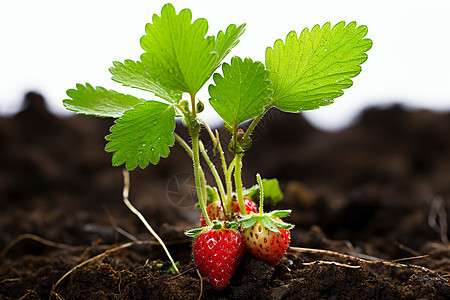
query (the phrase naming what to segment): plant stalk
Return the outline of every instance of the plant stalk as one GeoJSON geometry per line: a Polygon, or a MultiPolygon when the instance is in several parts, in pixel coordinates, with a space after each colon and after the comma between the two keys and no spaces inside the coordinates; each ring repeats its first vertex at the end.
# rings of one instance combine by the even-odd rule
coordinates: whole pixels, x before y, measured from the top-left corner
{"type": "Polygon", "coordinates": [[[236,158],[234,158],[232,162],[230,164],[226,172],[225,176],[227,192],[227,205],[228,211],[232,211],[232,195],[233,189],[231,177],[235,166],[236,160],[236,158]]]}
{"type": "Polygon", "coordinates": [[[192,142],[193,160],[195,181],[197,192],[199,204],[207,225],[211,226],[212,224],[206,211],[206,202],[204,198],[205,197],[202,186],[201,171],[199,153],[199,130],[190,130],[192,142]]]}
{"type": "Polygon", "coordinates": [[[260,195],[259,212],[260,216],[263,216],[263,212],[264,198],[264,190],[263,183],[261,177],[259,173],[256,174],[258,175],[256,175],[260,191],[260,195]]]}
{"type": "Polygon", "coordinates": [[[218,148],[222,164],[223,172],[224,172],[224,176],[226,177],[227,171],[227,166],[224,154],[220,141],[219,134],[218,130],[215,130],[216,138],[218,146],[218,148]]]}
{"type": "Polygon", "coordinates": [[[273,104],[274,100],[273,100],[267,105],[266,105],[262,113],[254,118],[253,120],[247,129],[245,133],[243,138],[244,140],[248,139],[255,128],[262,118],[267,112],[269,109],[273,107],[273,104]]]}
{"type": "Polygon", "coordinates": [[[225,215],[227,215],[227,209],[225,203],[226,196],[223,184],[218,172],[209,157],[206,151],[202,142],[200,140],[199,144],[201,153],[211,170],[218,186],[220,195],[220,201],[222,206],[224,210],[225,215]]]}
{"type": "Polygon", "coordinates": [[[236,155],[236,160],[234,177],[235,179],[236,192],[238,200],[238,202],[242,215],[247,215],[245,208],[243,197],[243,188],[241,175],[242,163],[242,159],[243,155],[244,154],[240,153],[236,155]]]}
{"type": "Polygon", "coordinates": [[[194,121],[196,118],[196,107],[195,94],[190,93],[192,94],[190,94],[191,106],[191,121],[194,121]]]}
{"type": "Polygon", "coordinates": [[[202,121],[202,124],[205,128],[210,136],[211,139],[214,145],[214,149],[217,145],[217,143],[218,141],[214,135],[211,128],[210,127],[206,122],[202,121]]]}
{"type": "Polygon", "coordinates": [[[192,150],[186,141],[180,136],[176,133],[174,132],[173,134],[175,138],[178,142],[185,150],[192,159],[193,157],[193,152],[192,150]]]}

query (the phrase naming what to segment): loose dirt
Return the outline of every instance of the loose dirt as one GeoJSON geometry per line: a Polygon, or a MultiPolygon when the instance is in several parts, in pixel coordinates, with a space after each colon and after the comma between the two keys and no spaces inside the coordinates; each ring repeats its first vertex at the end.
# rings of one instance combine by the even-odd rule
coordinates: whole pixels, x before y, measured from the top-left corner
{"type": "MultiPolygon", "coordinates": [[[[247,255],[227,288],[217,292],[198,273],[191,256],[191,242],[182,232],[199,224],[199,213],[195,206],[190,161],[182,148],[175,144],[168,159],[162,159],[159,165],[131,172],[130,201],[137,207],[166,242],[173,256],[180,264],[181,276],[172,272],[166,256],[141,223],[122,203],[122,169],[110,166],[111,155],[103,151],[108,130],[113,120],[82,116],[59,118],[46,111],[44,99],[38,94],[28,93],[24,110],[13,117],[0,119],[0,252],[0,299],[140,299],[235,299],[450,299],[450,248],[447,228],[450,203],[450,114],[422,110],[408,111],[399,106],[367,109],[353,126],[336,133],[323,132],[313,128],[299,115],[271,111],[255,132],[253,146],[244,158],[244,185],[254,185],[256,171],[266,178],[279,178],[285,198],[276,208],[294,210],[287,221],[295,224],[290,249],[277,266],[272,267],[247,255]],[[74,267],[97,255],[98,259],[75,269],[60,282],[61,277],[74,267]],[[295,247],[329,250],[328,253],[304,253],[295,247]],[[337,255],[332,251],[350,256],[337,255]]],[[[185,129],[178,123],[176,131],[185,136],[185,129]]]]}

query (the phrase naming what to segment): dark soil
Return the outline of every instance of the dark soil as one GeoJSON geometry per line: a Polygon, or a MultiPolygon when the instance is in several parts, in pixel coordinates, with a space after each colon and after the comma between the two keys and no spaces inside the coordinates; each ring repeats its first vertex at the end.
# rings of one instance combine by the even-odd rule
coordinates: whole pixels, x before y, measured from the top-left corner
{"type": "MultiPolygon", "coordinates": [[[[122,169],[110,166],[111,155],[103,151],[104,139],[113,120],[80,116],[60,119],[47,112],[42,96],[30,92],[26,98],[26,109],[11,118],[0,118],[0,251],[0,299],[150,299],[197,299],[200,295],[205,299],[450,299],[450,248],[447,229],[450,200],[450,114],[423,111],[408,111],[399,106],[382,109],[375,108],[366,110],[355,125],[336,133],[321,132],[313,128],[299,115],[270,112],[255,133],[253,146],[244,158],[244,185],[254,185],[256,171],[264,178],[279,178],[286,199],[276,207],[294,209],[287,221],[294,223],[291,246],[337,251],[352,257],[339,257],[335,255],[303,253],[291,248],[275,268],[247,256],[239,267],[229,286],[221,291],[214,291],[204,278],[200,278],[191,256],[191,241],[184,236],[183,230],[198,226],[199,212],[194,206],[195,197],[192,191],[191,162],[180,146],[173,146],[169,159],[162,159],[159,165],[131,172],[131,190],[130,199],[167,243],[174,258],[179,261],[182,274],[178,276],[171,271],[167,257],[135,215],[128,210],[122,201],[122,169]],[[390,261],[425,255],[429,256],[389,263],[369,263],[355,258],[390,261]],[[59,282],[63,275],[77,265],[102,253],[98,258],[74,270],[59,282]],[[142,243],[126,244],[136,240],[142,243]]],[[[176,130],[184,135],[185,129],[179,124],[176,130]]]]}

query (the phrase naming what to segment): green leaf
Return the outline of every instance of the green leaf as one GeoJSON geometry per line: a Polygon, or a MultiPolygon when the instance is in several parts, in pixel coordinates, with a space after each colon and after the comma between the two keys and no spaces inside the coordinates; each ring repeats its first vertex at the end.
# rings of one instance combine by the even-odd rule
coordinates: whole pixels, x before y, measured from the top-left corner
{"type": "Polygon", "coordinates": [[[248,215],[248,218],[244,217],[240,220],[241,224],[242,224],[242,228],[245,229],[251,227],[256,224],[256,223],[259,219],[259,216],[255,215],[248,215]]]}
{"type": "MultiPolygon", "coordinates": [[[[264,194],[264,205],[269,205],[274,206],[283,199],[283,195],[280,188],[279,183],[277,179],[262,179],[264,194]]],[[[244,196],[249,198],[258,203],[259,201],[259,194],[260,194],[258,185],[254,185],[253,187],[244,191],[244,196]]]]}
{"type": "Polygon", "coordinates": [[[135,62],[131,60],[125,60],[124,63],[113,61],[114,67],[109,68],[109,70],[113,76],[111,80],[121,83],[125,86],[127,86],[140,89],[154,93],[157,96],[171,103],[177,103],[181,100],[183,92],[163,87],[162,85],[149,75],[143,63],[139,61],[135,62]]]}
{"type": "Polygon", "coordinates": [[[258,221],[260,221],[263,227],[268,229],[269,230],[274,232],[279,233],[279,228],[286,229],[291,229],[295,227],[293,224],[291,224],[276,220],[272,218],[275,214],[273,212],[261,215],[257,214],[253,214],[244,216],[239,220],[243,229],[246,229],[250,227],[255,225],[258,221]]]}
{"type": "Polygon", "coordinates": [[[360,65],[367,60],[366,52],[372,47],[372,40],[363,38],[367,35],[367,26],[361,26],[357,27],[354,21],[345,26],[345,22],[341,22],[332,27],[329,22],[322,26],[315,25],[310,32],[306,27],[299,36],[293,31],[288,34],[285,42],[277,40],[272,48],[268,47],[266,51],[266,68],[271,72],[269,77],[274,86],[273,105],[284,111],[293,112],[298,112],[302,110],[309,110],[333,103],[333,100],[343,94],[342,90],[350,87],[353,83],[351,79],[359,74],[361,70],[360,65]]]}
{"type": "Polygon", "coordinates": [[[209,204],[216,201],[220,201],[220,198],[217,189],[214,187],[212,187],[208,185],[206,186],[207,198],[207,204],[209,204]]]}
{"type": "Polygon", "coordinates": [[[281,218],[289,216],[292,211],[290,210],[274,210],[267,214],[270,216],[275,216],[281,218]]]}
{"type": "Polygon", "coordinates": [[[213,75],[215,85],[209,85],[210,101],[212,106],[225,122],[232,126],[253,118],[263,112],[264,106],[270,102],[270,97],[272,93],[270,81],[267,80],[268,76],[268,72],[264,69],[264,65],[260,62],[256,61],[254,62],[249,58],[242,59],[236,56],[231,59],[231,65],[224,63],[222,67],[223,71],[223,76],[217,73],[213,75]]]}
{"type": "Polygon", "coordinates": [[[77,84],[75,89],[69,89],[66,93],[72,99],[66,99],[62,101],[66,109],[76,112],[80,114],[92,115],[100,117],[111,117],[116,118],[122,116],[124,112],[130,109],[136,105],[145,101],[144,99],[140,99],[130,95],[122,94],[112,90],[106,90],[105,88],[99,87],[93,88],[89,83],[84,86],[81,84],[77,84]]]}
{"type": "Polygon", "coordinates": [[[214,51],[217,55],[218,59],[213,71],[217,68],[226,56],[230,53],[231,49],[235,47],[239,42],[239,37],[245,32],[245,23],[238,27],[234,24],[229,25],[226,30],[226,32],[221,31],[217,34],[215,46],[214,51]]]}
{"type": "Polygon", "coordinates": [[[274,223],[278,228],[291,230],[292,229],[296,227],[292,224],[283,222],[274,221],[274,223]]]}
{"type": "Polygon", "coordinates": [[[141,46],[146,52],[141,57],[142,62],[147,66],[147,72],[153,77],[165,86],[178,90],[192,94],[196,94],[209,78],[217,60],[217,55],[213,52],[215,45],[215,41],[214,37],[209,37],[205,38],[208,28],[208,23],[204,18],[198,19],[191,23],[192,17],[192,12],[188,9],[184,9],[177,15],[172,4],[165,4],[161,11],[161,18],[157,14],[153,15],[152,22],[146,25],[146,34],[141,39],[141,46]]]}
{"type": "Polygon", "coordinates": [[[167,157],[169,153],[169,147],[174,144],[173,132],[175,128],[175,111],[174,107],[164,103],[156,101],[147,101],[126,112],[121,118],[116,120],[116,124],[111,127],[111,133],[105,137],[109,142],[104,149],[108,152],[114,152],[112,160],[114,167],[126,163],[127,170],[132,170],[136,168],[139,163],[140,168],[145,168],[149,163],[158,164],[160,157],[167,157]]]}
{"type": "Polygon", "coordinates": [[[278,228],[276,225],[274,220],[269,217],[265,215],[260,218],[260,220],[263,226],[267,229],[276,233],[280,233],[279,229],[278,228]]]}
{"type": "Polygon", "coordinates": [[[204,231],[206,227],[201,227],[203,228],[197,228],[186,230],[184,233],[185,235],[192,238],[196,238],[199,235],[204,231]]]}

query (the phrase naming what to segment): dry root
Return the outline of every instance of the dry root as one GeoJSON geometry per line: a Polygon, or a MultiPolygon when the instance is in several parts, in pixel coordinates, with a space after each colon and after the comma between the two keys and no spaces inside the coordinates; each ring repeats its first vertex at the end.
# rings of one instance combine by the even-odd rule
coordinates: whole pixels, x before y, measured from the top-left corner
{"type": "Polygon", "coordinates": [[[356,262],[360,265],[356,265],[358,266],[351,265],[328,261],[317,261],[310,263],[304,263],[304,265],[321,264],[331,264],[351,268],[359,268],[363,265],[375,265],[380,264],[391,267],[399,268],[403,268],[416,269],[428,273],[432,274],[437,277],[441,277],[441,275],[434,271],[425,267],[417,265],[409,264],[402,264],[398,261],[412,260],[425,258],[430,255],[423,255],[389,261],[384,260],[375,258],[372,260],[365,259],[358,257],[354,256],[333,251],[308,248],[294,247],[289,247],[289,250],[295,252],[313,254],[325,255],[334,256],[356,262]]]}

